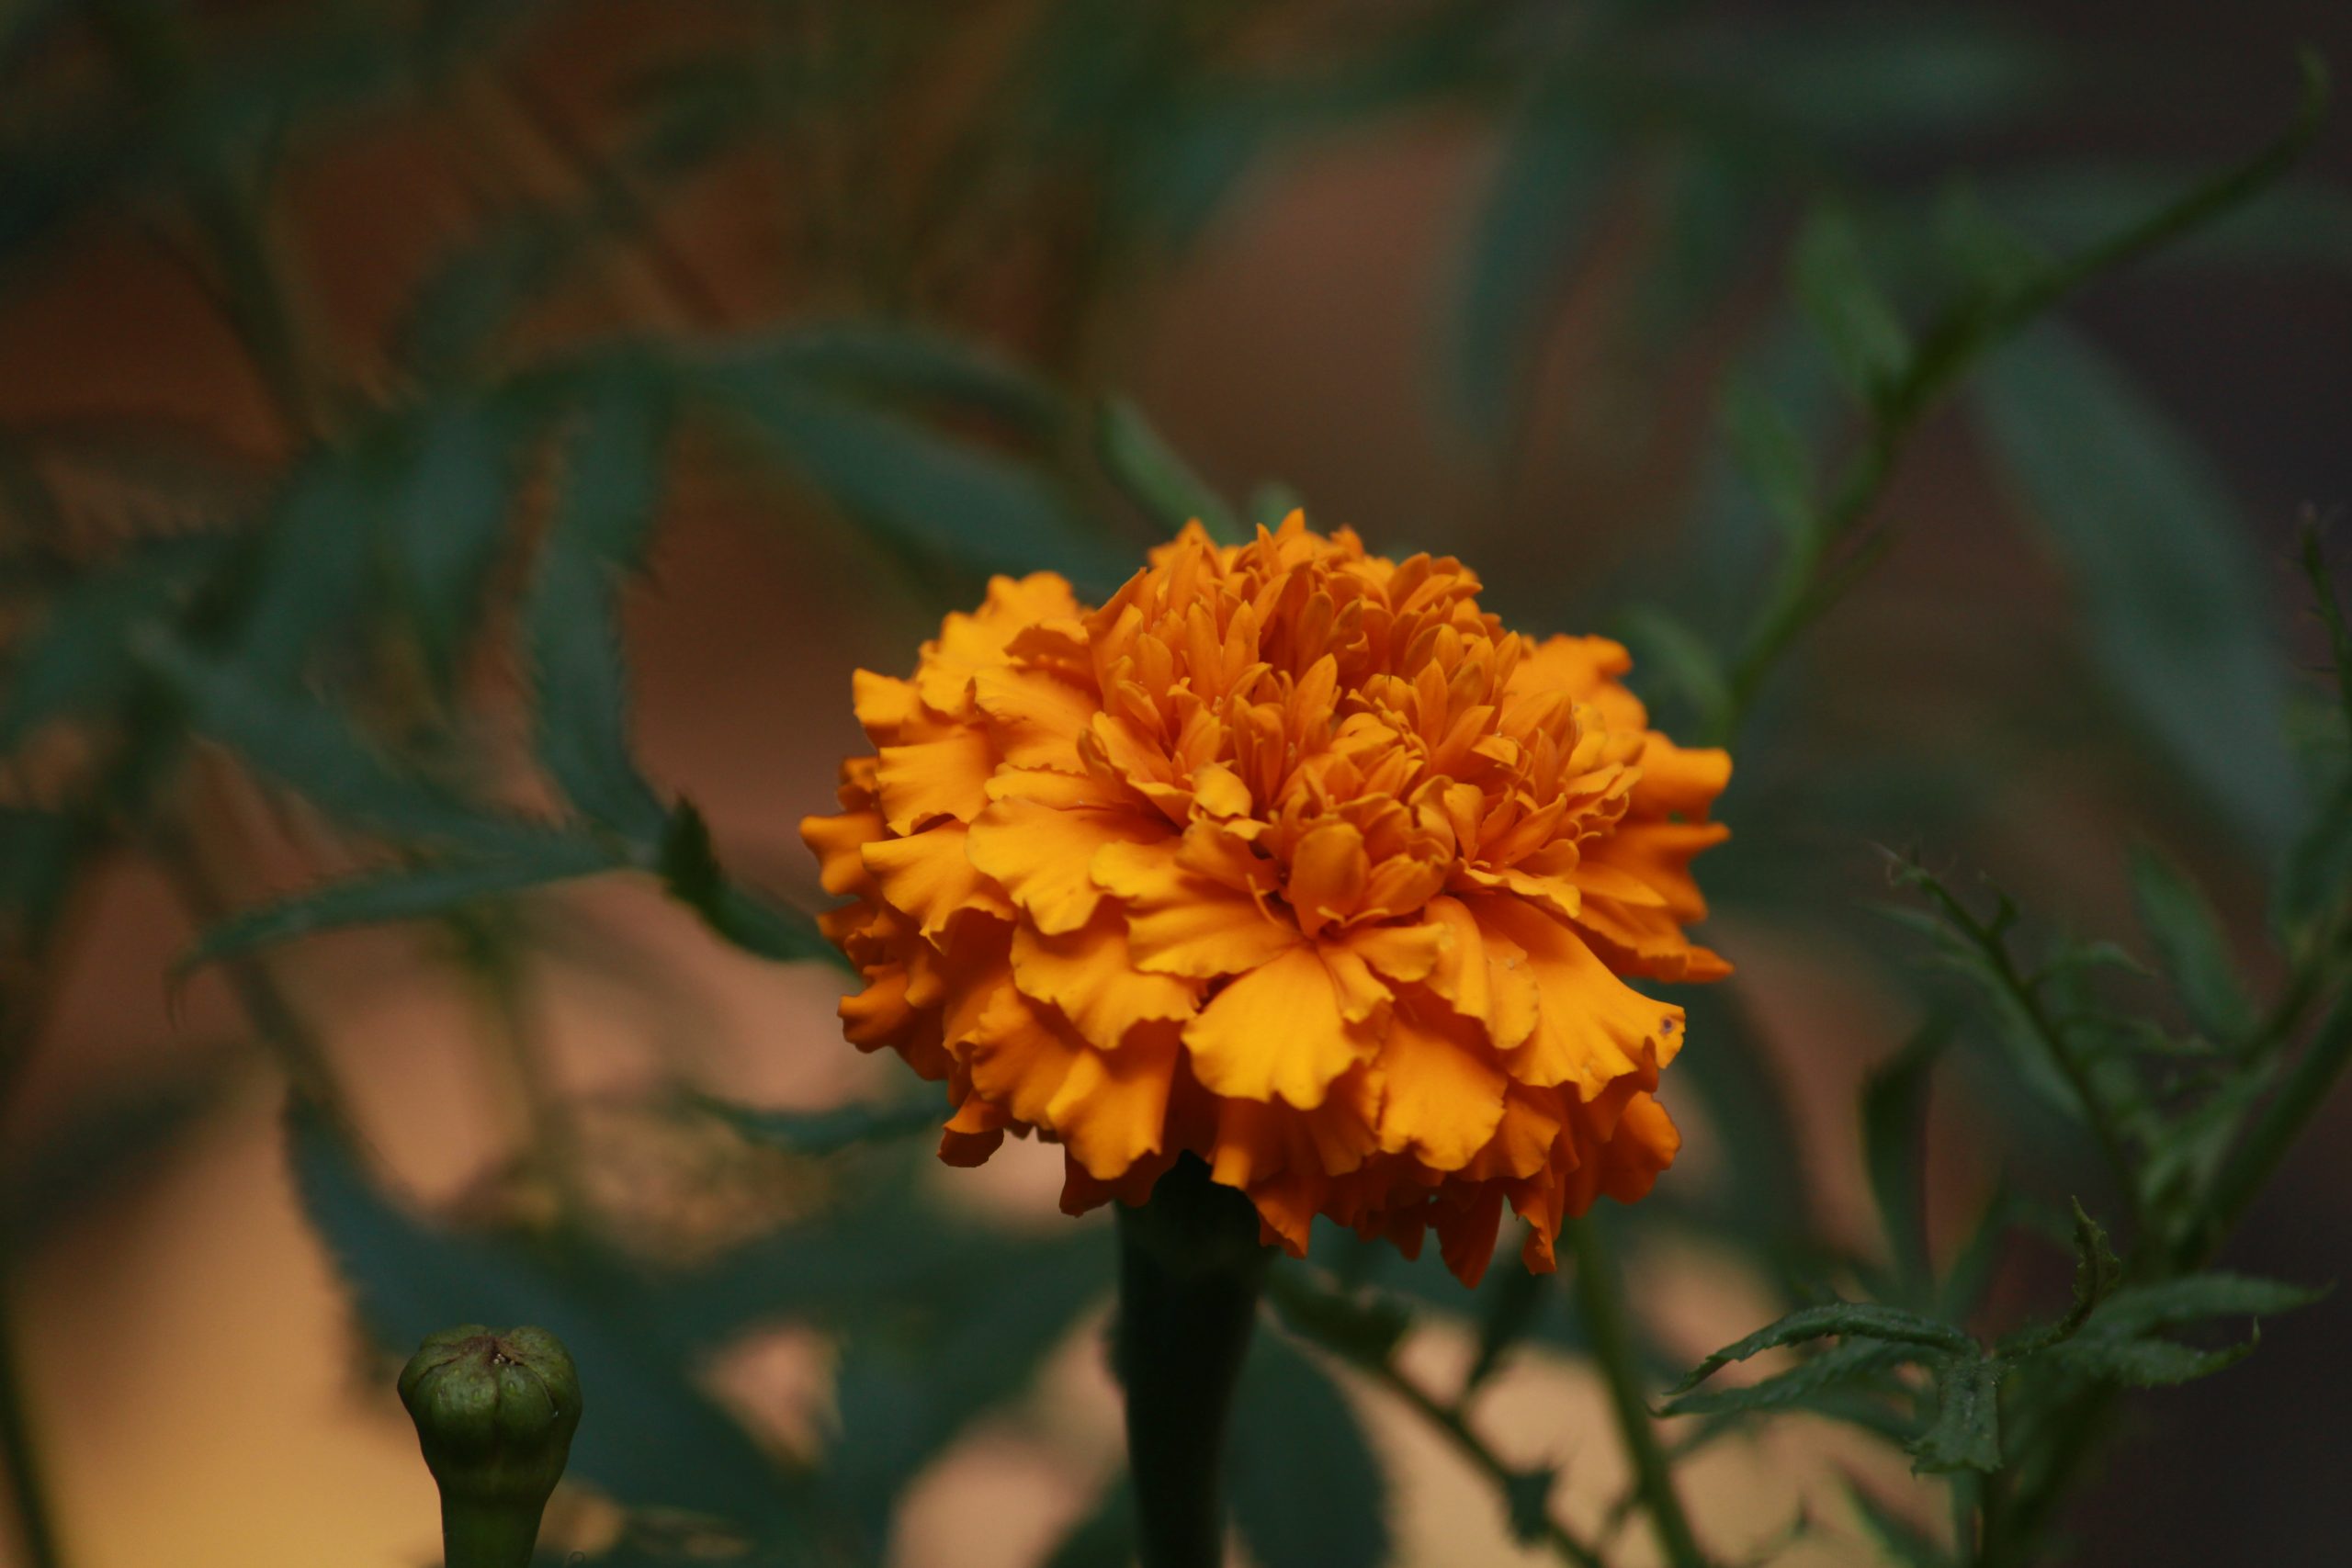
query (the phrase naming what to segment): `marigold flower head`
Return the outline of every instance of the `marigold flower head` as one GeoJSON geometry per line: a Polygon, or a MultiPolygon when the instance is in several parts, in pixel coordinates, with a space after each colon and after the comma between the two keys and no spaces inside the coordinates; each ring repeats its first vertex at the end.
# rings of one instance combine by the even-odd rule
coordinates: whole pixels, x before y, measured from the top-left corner
{"type": "Polygon", "coordinates": [[[1707,813],[1730,774],[1724,752],[1674,746],[1620,682],[1631,660],[1604,637],[1522,638],[1477,606],[1478,580],[1453,558],[1372,557],[1351,530],[1318,536],[1296,514],[1249,545],[1220,547],[1192,526],[1097,609],[1086,610],[1058,575],[995,580],[977,613],[949,615],[909,681],[858,671],[854,706],[876,753],[843,763],[839,813],[801,824],[829,891],[855,898],[821,919],[866,984],[841,1005],[847,1038],[867,1051],[888,1046],[951,1092],[940,1156],[955,1165],[984,1162],[1010,1132],[1057,1139],[1065,1150],[1065,1210],[1135,1201],[1186,1150],[1254,1201],[1267,1238],[1302,1254],[1317,1213],[1416,1253],[1431,1226],[1454,1273],[1475,1284],[1491,1257],[1505,1201],[1530,1223],[1525,1261],[1549,1269],[1558,1227],[1600,1195],[1638,1200],[1675,1156],[1680,1137],[1653,1093],[1681,1043],[1683,1010],[1636,992],[1624,979],[1711,980],[1729,968],[1682,930],[1705,913],[1689,863],[1726,833],[1707,813]]]}

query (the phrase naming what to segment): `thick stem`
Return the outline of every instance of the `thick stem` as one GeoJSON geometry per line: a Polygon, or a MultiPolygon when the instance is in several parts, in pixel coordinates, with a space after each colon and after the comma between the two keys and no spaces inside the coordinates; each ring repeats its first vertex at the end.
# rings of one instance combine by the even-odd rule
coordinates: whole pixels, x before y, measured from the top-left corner
{"type": "Polygon", "coordinates": [[[543,1508],[494,1504],[445,1496],[443,1509],[444,1568],[527,1568],[533,1560],[543,1508]]]}
{"type": "Polygon", "coordinates": [[[1675,1490],[1669,1461],[1657,1439],[1642,1390],[1638,1361],[1613,1263],[1605,1244],[1589,1218],[1571,1219],[1563,1229],[1575,1256],[1575,1286],[1591,1351],[1605,1380],[1624,1449],[1634,1472],[1636,1485],[1667,1560],[1678,1568],[1706,1568],[1708,1560],[1696,1539],[1675,1490]]]}
{"type": "Polygon", "coordinates": [[[1244,1194],[1212,1182],[1206,1165],[1188,1155],[1159,1179],[1147,1203],[1120,1209],[1120,1312],[1114,1358],[1125,1392],[1128,1446],[1137,1506],[1141,1568],[1218,1568],[1223,1557],[1224,1521],[1219,1487],[1227,1420],[1272,1251],[1259,1243],[1259,1216],[1244,1194]]]}

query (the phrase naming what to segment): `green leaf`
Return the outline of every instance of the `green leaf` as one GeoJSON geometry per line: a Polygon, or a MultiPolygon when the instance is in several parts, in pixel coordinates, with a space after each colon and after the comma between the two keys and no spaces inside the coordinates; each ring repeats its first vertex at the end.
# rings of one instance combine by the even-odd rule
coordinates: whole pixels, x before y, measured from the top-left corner
{"type": "Polygon", "coordinates": [[[1617,613],[1611,630],[1630,647],[1635,660],[1634,688],[1656,706],[1657,698],[1679,693],[1691,719],[1701,721],[1727,708],[1730,700],[1727,676],[1721,658],[1702,634],[1688,622],[1657,606],[1635,604],[1617,613]]]}
{"type": "Polygon", "coordinates": [[[0,696],[0,751],[13,750],[36,730],[56,720],[91,716],[122,701],[138,670],[136,650],[143,637],[168,630],[202,574],[227,559],[230,540],[197,536],[134,547],[123,560],[77,578],[47,606],[9,664],[5,696],[0,696]]]}
{"type": "Polygon", "coordinates": [[[1767,510],[1792,539],[1808,537],[1819,528],[1813,457],[1792,421],[1747,381],[1735,377],[1724,398],[1722,417],[1733,460],[1767,510]]]}
{"type": "Polygon", "coordinates": [[[420,865],[345,878],[304,893],[247,909],[206,930],[196,944],[175,962],[175,973],[184,973],[220,960],[322,931],[443,916],[474,902],[616,869],[617,863],[609,848],[591,841],[549,838],[533,852],[511,859],[420,865]]]}
{"type": "Polygon", "coordinates": [[[1759,12],[1753,26],[1732,32],[1730,42],[1738,51],[1725,62],[1728,90],[1811,137],[1854,142],[1871,155],[1883,155],[1890,144],[1906,144],[1993,128],[2034,104],[2061,75],[2053,50],[2041,35],[2006,16],[1986,15],[1973,7],[1908,6],[1894,14],[1874,6],[1844,6],[1812,14],[1759,12]]]}
{"type": "Polygon", "coordinates": [[[865,1144],[939,1130],[950,1114],[934,1094],[881,1102],[854,1102],[820,1111],[762,1110],[710,1099],[697,1101],[748,1138],[803,1156],[821,1156],[865,1144]]]}
{"type": "Polygon", "coordinates": [[[1951,1354],[1974,1355],[1978,1348],[1973,1338],[1960,1329],[1912,1311],[1882,1303],[1833,1301],[1800,1308],[1705,1358],[1669,1393],[1678,1395],[1688,1392],[1724,1365],[1747,1359],[1761,1351],[1826,1337],[1859,1337],[1951,1354]]]}
{"type": "Polygon", "coordinates": [[[2258,1325],[2245,1342],[2207,1351],[2157,1337],[2080,1337],[2052,1349],[2050,1354],[2072,1371],[2104,1381],[2142,1388],[2172,1386],[2211,1376],[2237,1363],[2259,1346],[2260,1335],[2258,1325]]]}
{"type": "Polygon", "coordinates": [[[1898,1054],[1869,1073],[1862,1093],[1862,1133],[1866,1170],[1902,1292],[1906,1299],[1923,1299],[1932,1276],[1926,1233],[1925,1138],[1933,1070],[1950,1034],[1939,1020],[1921,1031],[1898,1054]]]}
{"type": "Polygon", "coordinates": [[[628,1270],[579,1250],[532,1249],[520,1237],[460,1232],[429,1224],[391,1201],[368,1179],[322,1118],[296,1101],[288,1114],[289,1156],[303,1208],[355,1296],[359,1314],[384,1350],[403,1355],[426,1335],[454,1323],[536,1324],[559,1335],[577,1360],[596,1416],[582,1424],[571,1451],[569,1473],[623,1502],[696,1509],[751,1524],[784,1521],[798,1512],[790,1483],[744,1431],[699,1389],[705,1347],[682,1342],[667,1331],[663,1317],[646,1310],[645,1291],[628,1270]]]}
{"type": "Polygon", "coordinates": [[[1283,1321],[1301,1336],[1351,1360],[1373,1366],[1385,1365],[1411,1326],[1411,1316],[1401,1303],[1381,1293],[1348,1292],[1326,1287],[1295,1266],[1277,1266],[1269,1276],[1267,1293],[1283,1321]]]}
{"type": "Polygon", "coordinates": [[[1854,398],[1874,404],[1901,377],[1912,354],[1906,332],[1871,273],[1859,234],[1850,217],[1833,208],[1818,209],[1799,233],[1791,260],[1792,278],[1797,299],[1825,342],[1841,382],[1854,398]]]}
{"type": "Polygon", "coordinates": [[[2165,976],[2196,1025],[2217,1041],[2233,1042],[2242,1038],[2253,1028],[2255,1013],[2217,915],[2201,889],[2182,867],[2150,845],[2138,845],[2132,851],[2131,866],[2133,892],[2141,922],[2154,943],[2165,976]]]}
{"type": "Polygon", "coordinates": [[[1826,1393],[1860,1388],[1874,1389],[1886,1385],[1886,1375],[1904,1366],[1935,1359],[1945,1351],[1869,1337],[1854,1337],[1812,1356],[1786,1371],[1748,1384],[1722,1388],[1696,1389],[1670,1396],[1658,1414],[1670,1416],[1703,1416],[1730,1414],[1747,1414],[1819,1407],[1826,1393]]]}
{"type": "Polygon", "coordinates": [[[807,916],[770,904],[728,879],[718,861],[707,824],[692,802],[682,798],[671,814],[659,847],[657,869],[670,895],[695,910],[716,935],[753,955],[781,962],[817,959],[838,964],[844,961],[807,916]]]}
{"type": "Polygon", "coordinates": [[[831,389],[783,364],[731,366],[706,374],[705,384],[725,406],[743,416],[786,462],[852,520],[933,558],[982,571],[1024,572],[1052,567],[1082,582],[1116,581],[1129,563],[1085,525],[1058,484],[1035,464],[831,389]]]}
{"type": "Polygon", "coordinates": [[[430,781],[399,768],[363,738],[341,712],[292,691],[262,688],[242,668],[204,660],[168,639],[149,638],[139,647],[140,657],[172,682],[187,703],[191,723],[334,818],[413,843],[438,842],[495,855],[503,852],[527,854],[544,848],[554,836],[534,824],[474,807],[430,781]]]}
{"type": "Polygon", "coordinates": [[[295,470],[273,502],[243,595],[243,611],[235,648],[237,659],[254,669],[288,679],[299,673],[317,644],[331,633],[346,635],[364,621],[369,585],[369,547],[380,479],[357,455],[340,448],[314,452],[295,470]]]}
{"type": "Polygon", "coordinates": [[[456,667],[474,626],[489,574],[509,536],[509,515],[521,480],[524,446],[536,434],[535,423],[517,419],[514,409],[490,398],[468,398],[442,404],[426,416],[416,434],[416,446],[379,517],[399,577],[400,594],[430,670],[445,686],[455,678],[456,667]]]}
{"type": "MultiPolygon", "coordinates": [[[[2054,251],[2080,251],[2169,204],[2213,171],[2106,161],[2069,163],[2036,160],[2011,172],[1988,175],[1980,182],[1985,206],[2054,251]]],[[[2352,270],[2352,194],[2315,177],[2287,178],[2199,231],[2182,236],[2149,258],[2148,265],[2160,268],[2231,267],[2265,270],[2297,265],[2352,270]]]]}
{"type": "Polygon", "coordinates": [[[1934,1419],[1913,1448],[1915,1472],[1941,1472],[1964,1469],[1988,1472],[2001,1466],[1998,1387],[2008,1368],[2002,1359],[1964,1353],[1938,1365],[1936,1381],[1938,1406],[1934,1419]]]}
{"type": "Polygon", "coordinates": [[[1048,385],[1011,360],[968,340],[881,321],[840,321],[800,327],[764,345],[756,344],[742,352],[748,359],[766,354],[777,364],[840,393],[928,406],[951,415],[984,414],[1034,439],[1050,439],[1071,419],[1069,408],[1048,385]]]}
{"type": "Polygon", "coordinates": [[[1195,521],[1219,544],[1243,544],[1250,536],[1228,503],[1200,478],[1131,401],[1116,398],[1104,400],[1098,411],[1095,427],[1097,452],[1107,474],[1160,531],[1170,536],[1195,521]]]}
{"type": "Polygon", "coordinates": [[[668,407],[640,378],[616,374],[600,383],[564,444],[557,513],[522,611],[537,701],[536,733],[538,760],[577,810],[634,840],[658,837],[667,812],[638,769],[629,749],[628,679],[618,617],[619,579],[639,565],[658,513],[669,436],[668,407]]]}
{"type": "Polygon", "coordinates": [[[1597,232],[1606,197],[1623,164],[1619,140],[1595,121],[1577,85],[1565,82],[1539,92],[1512,128],[1470,235],[1453,359],[1459,402],[1476,430],[1493,431],[1501,425],[1532,371],[1551,309],[1566,293],[1579,256],[1597,232]]]}
{"type": "Polygon", "coordinates": [[[1483,1385],[1503,1365],[1510,1353],[1525,1336],[1550,1298],[1549,1277],[1523,1268],[1510,1268],[1493,1271],[1479,1292],[1485,1303],[1479,1320],[1476,1353],[1463,1383],[1464,1394],[1483,1385]]]}
{"type": "Polygon", "coordinates": [[[1260,1333],[1254,1338],[1235,1400],[1226,1472],[1236,1529],[1260,1568],[1378,1568],[1393,1555],[1387,1480],[1350,1403],[1321,1367],[1280,1334],[1260,1333]]]}
{"type": "Polygon", "coordinates": [[[2275,852],[2304,817],[2303,793],[2284,754],[2282,668],[2269,631],[2274,619],[2238,510],[2210,462],[2177,427],[2080,338],[2046,324],[1994,357],[1977,385],[1977,411],[2022,503],[2072,573],[2084,607],[2093,657],[2112,688],[2225,818],[2258,848],[2275,852]]]}
{"type": "Polygon", "coordinates": [[[2219,1317],[2275,1315],[2315,1303],[2330,1293],[2327,1287],[2304,1287],[2283,1281],[2222,1271],[2211,1271],[2149,1284],[2131,1286],[2113,1292],[2091,1318],[2088,1333],[2131,1336],[2159,1329],[2184,1326],[2219,1317]]]}

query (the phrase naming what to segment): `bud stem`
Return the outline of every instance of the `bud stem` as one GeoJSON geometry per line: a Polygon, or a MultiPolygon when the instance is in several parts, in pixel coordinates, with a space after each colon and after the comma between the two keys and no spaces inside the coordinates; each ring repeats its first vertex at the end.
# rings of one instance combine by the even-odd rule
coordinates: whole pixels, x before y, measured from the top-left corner
{"type": "Polygon", "coordinates": [[[1218,1568],[1223,1557],[1224,1518],[1219,1487],[1227,1422],[1272,1250],[1259,1244],[1259,1218],[1245,1194],[1212,1182],[1207,1166],[1188,1154],[1161,1177],[1145,1205],[1120,1208],[1120,1313],[1114,1359],[1125,1392],[1128,1446],[1137,1506],[1141,1568],[1218,1568]]]}
{"type": "Polygon", "coordinates": [[[533,1560],[543,1508],[486,1503],[445,1495],[443,1503],[443,1532],[445,1568],[527,1568],[533,1560]]]}

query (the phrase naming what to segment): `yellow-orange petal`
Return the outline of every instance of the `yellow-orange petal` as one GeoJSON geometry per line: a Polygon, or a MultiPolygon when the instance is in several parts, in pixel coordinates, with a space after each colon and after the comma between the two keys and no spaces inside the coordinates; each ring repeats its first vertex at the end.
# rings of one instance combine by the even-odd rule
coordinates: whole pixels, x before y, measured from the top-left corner
{"type": "Polygon", "coordinates": [[[1097,1180],[1116,1180],[1141,1158],[1160,1152],[1179,1040],[1174,1026],[1163,1023],[1139,1028],[1117,1052],[1080,1050],[1046,1108],[1041,1124],[1054,1129],[1079,1164],[1097,1180]]]}
{"type": "Polygon", "coordinates": [[[1078,931],[1048,934],[1023,922],[1013,932],[1011,960],[1016,981],[1025,995],[1054,1006],[1091,1044],[1106,1051],[1119,1048],[1137,1026],[1151,1021],[1182,1022],[1198,1011],[1196,987],[1179,977],[1138,972],[1130,961],[1124,918],[1115,908],[1105,907],[1078,931]]]}
{"type": "Polygon", "coordinates": [[[820,884],[825,891],[837,897],[866,891],[872,885],[861,854],[864,846],[885,837],[886,828],[879,811],[850,811],[830,816],[808,816],[798,826],[803,842],[819,857],[820,884]]]}
{"type": "Polygon", "coordinates": [[[937,939],[954,916],[974,911],[1010,919],[1013,909],[1003,895],[971,862],[967,852],[967,828],[951,820],[907,837],[869,842],[862,850],[863,864],[875,880],[885,903],[915,919],[925,936],[937,939]]]}
{"type": "Polygon", "coordinates": [[[1576,932],[1545,912],[1506,898],[1482,897],[1472,904],[1472,912],[1484,931],[1505,939],[1525,954],[1540,997],[1537,1022],[1525,1042],[1503,1056],[1511,1076],[1534,1086],[1571,1083],[1589,1100],[1616,1078],[1635,1071],[1645,1044],[1654,1044],[1662,1061],[1679,1043],[1682,1009],[1641,995],[1615,976],[1576,932]]]}
{"type": "Polygon", "coordinates": [[[1006,765],[1077,773],[1084,769],[1075,743],[1095,710],[1095,694],[1052,672],[1002,667],[983,669],[973,677],[974,702],[987,717],[990,737],[1006,765]]]}
{"type": "Polygon", "coordinates": [[[1342,921],[1355,911],[1371,870],[1362,832],[1351,823],[1336,820],[1312,829],[1302,837],[1293,853],[1290,876],[1284,894],[1303,929],[1313,935],[1328,924],[1342,921]]]}
{"type": "Polygon", "coordinates": [[[1073,931],[1087,924],[1104,897],[1089,870],[1097,853],[1107,846],[1173,839],[1172,830],[1159,818],[1125,810],[1062,808],[1037,800],[1009,796],[988,806],[974,820],[967,843],[972,863],[1002,887],[1012,900],[1029,914],[1038,930],[1051,935],[1073,931]]]}
{"type": "Polygon", "coordinates": [[[1462,900],[1450,897],[1432,899],[1426,908],[1430,919],[1445,926],[1450,939],[1442,950],[1426,983],[1458,1012],[1485,1025],[1492,1043],[1505,1051],[1521,1044],[1535,1027],[1540,997],[1523,952],[1506,939],[1493,941],[1462,900]]]}
{"type": "Polygon", "coordinates": [[[1478,1032],[1456,1021],[1451,1029],[1445,1017],[1402,1006],[1394,1015],[1372,1066],[1381,1089],[1378,1126],[1382,1149],[1392,1154],[1411,1154],[1430,1168],[1444,1172],[1463,1169],[1493,1136],[1503,1119],[1508,1078],[1478,1032]]]}
{"type": "Polygon", "coordinates": [[[958,728],[939,739],[902,746],[884,747],[877,752],[876,787],[885,819],[892,831],[903,834],[943,818],[968,823],[988,805],[987,782],[995,766],[985,734],[975,728],[958,728]]]}
{"type": "Polygon", "coordinates": [[[1195,1076],[1214,1093],[1251,1100],[1276,1099],[1306,1110],[1321,1104],[1333,1079],[1377,1052],[1380,1032],[1370,1022],[1351,1022],[1344,1016],[1332,976],[1314,947],[1300,944],[1238,976],[1208,1003],[1182,1032],[1195,1076]]]}

